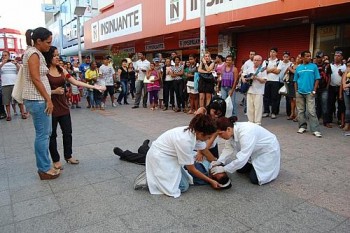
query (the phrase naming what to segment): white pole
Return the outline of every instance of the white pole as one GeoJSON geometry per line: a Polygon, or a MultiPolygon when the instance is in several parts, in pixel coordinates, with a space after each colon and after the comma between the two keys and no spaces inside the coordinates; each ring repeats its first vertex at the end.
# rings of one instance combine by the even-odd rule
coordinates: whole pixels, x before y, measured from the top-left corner
{"type": "Polygon", "coordinates": [[[205,8],[206,0],[200,0],[200,52],[201,60],[204,56],[205,52],[206,39],[205,34],[205,8]]]}
{"type": "Polygon", "coordinates": [[[78,55],[79,63],[82,64],[82,60],[81,45],[81,40],[80,25],[80,16],[77,16],[77,32],[78,48],[78,55]]]}

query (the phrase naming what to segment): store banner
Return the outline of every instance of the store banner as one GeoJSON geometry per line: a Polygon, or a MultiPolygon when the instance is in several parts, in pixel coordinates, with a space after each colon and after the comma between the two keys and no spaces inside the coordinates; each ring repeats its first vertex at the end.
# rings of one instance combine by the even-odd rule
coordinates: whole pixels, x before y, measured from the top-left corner
{"type": "Polygon", "coordinates": [[[166,0],[165,5],[166,3],[166,25],[182,22],[184,18],[184,1],[186,0],[166,0]]]}
{"type": "Polygon", "coordinates": [[[165,48],[165,44],[163,43],[159,43],[157,44],[151,44],[145,45],[145,51],[155,51],[164,50],[165,48]]]}
{"type": "Polygon", "coordinates": [[[200,38],[190,38],[192,39],[187,39],[179,40],[179,47],[182,48],[188,47],[199,46],[200,44],[200,38]]]}
{"type": "MultiPolygon", "coordinates": [[[[211,15],[222,13],[247,7],[251,7],[253,6],[267,3],[276,1],[278,0],[206,0],[206,16],[211,15]]],[[[200,4],[201,0],[186,0],[186,20],[190,20],[192,19],[199,18],[200,16],[200,4]]]]}
{"type": "Polygon", "coordinates": [[[91,24],[92,42],[93,43],[113,38],[115,38],[135,33],[142,31],[142,4],[140,4],[135,6],[107,17],[91,24]]]}
{"type": "Polygon", "coordinates": [[[135,51],[135,47],[131,47],[127,48],[121,48],[119,51],[125,52],[131,54],[131,53],[135,53],[136,49],[135,51]]]}

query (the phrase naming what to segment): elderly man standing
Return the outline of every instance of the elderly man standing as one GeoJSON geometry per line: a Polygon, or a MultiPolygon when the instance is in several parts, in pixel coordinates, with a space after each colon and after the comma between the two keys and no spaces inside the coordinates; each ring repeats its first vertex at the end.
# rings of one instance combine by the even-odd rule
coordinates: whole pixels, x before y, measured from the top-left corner
{"type": "MultiPolygon", "coordinates": [[[[267,75],[266,71],[262,66],[262,57],[259,55],[255,55],[253,59],[253,66],[248,68],[245,72],[244,76],[246,75],[253,74],[252,79],[252,84],[247,93],[247,111],[248,121],[256,124],[261,125],[262,114],[263,110],[263,97],[265,84],[267,79],[267,75]]],[[[242,81],[246,83],[246,78],[242,77],[242,81]]]]}
{"type": "Polygon", "coordinates": [[[294,76],[296,95],[296,103],[298,112],[298,116],[299,128],[298,133],[302,134],[306,131],[307,127],[307,123],[306,112],[308,112],[308,117],[310,125],[310,129],[316,137],[322,137],[322,135],[319,131],[319,124],[316,112],[315,97],[317,88],[319,84],[320,76],[317,66],[311,62],[311,51],[304,51],[300,54],[304,64],[299,65],[296,69],[294,76]]]}

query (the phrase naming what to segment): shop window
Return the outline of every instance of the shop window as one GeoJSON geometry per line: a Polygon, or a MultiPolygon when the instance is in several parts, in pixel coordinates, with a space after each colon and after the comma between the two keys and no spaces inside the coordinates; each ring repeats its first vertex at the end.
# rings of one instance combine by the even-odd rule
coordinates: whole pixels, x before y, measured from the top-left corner
{"type": "Polygon", "coordinates": [[[339,50],[343,51],[344,58],[350,57],[350,24],[336,24],[332,25],[321,25],[316,28],[316,33],[314,51],[314,55],[318,51],[322,51],[326,54],[332,59],[335,51],[339,50]]]}
{"type": "Polygon", "coordinates": [[[5,48],[4,43],[4,39],[2,38],[0,38],[0,49],[4,49],[5,48]]]}
{"type": "Polygon", "coordinates": [[[15,45],[14,38],[7,38],[7,45],[8,49],[14,49],[15,47],[15,45]]]}

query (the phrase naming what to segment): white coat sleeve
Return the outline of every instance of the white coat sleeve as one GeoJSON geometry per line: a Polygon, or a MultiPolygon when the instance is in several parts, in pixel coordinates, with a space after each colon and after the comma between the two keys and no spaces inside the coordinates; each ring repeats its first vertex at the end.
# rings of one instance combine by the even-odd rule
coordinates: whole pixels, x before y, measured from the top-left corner
{"type": "Polygon", "coordinates": [[[189,165],[194,164],[194,160],[193,153],[194,148],[192,144],[191,140],[182,140],[184,141],[179,141],[175,142],[175,149],[178,159],[178,163],[181,165],[189,165]]]}
{"type": "Polygon", "coordinates": [[[257,142],[257,138],[255,134],[251,132],[249,132],[244,134],[240,137],[239,141],[241,148],[241,149],[236,155],[237,159],[233,160],[230,164],[225,165],[225,171],[231,173],[232,173],[241,168],[247,163],[254,150],[255,146],[257,142]]]}
{"type": "Polygon", "coordinates": [[[230,139],[225,141],[225,146],[220,155],[218,159],[218,161],[222,163],[222,164],[226,164],[226,162],[229,158],[233,157],[234,151],[234,146],[233,148],[232,143],[233,139],[230,139]]]}

